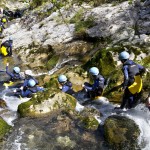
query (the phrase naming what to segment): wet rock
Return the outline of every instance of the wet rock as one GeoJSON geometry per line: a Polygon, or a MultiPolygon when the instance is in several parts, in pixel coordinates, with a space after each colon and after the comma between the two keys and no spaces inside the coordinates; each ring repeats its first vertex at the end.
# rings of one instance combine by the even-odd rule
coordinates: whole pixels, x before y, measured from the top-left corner
{"type": "Polygon", "coordinates": [[[28,116],[32,116],[37,117],[47,115],[51,113],[52,111],[61,109],[65,109],[67,111],[74,111],[76,104],[76,99],[73,97],[67,94],[61,92],[57,93],[58,92],[53,92],[50,90],[51,91],[46,91],[44,95],[44,93],[41,94],[41,93],[35,96],[30,100],[27,102],[23,103],[18,107],[18,111],[22,117],[28,116]]]}
{"type": "Polygon", "coordinates": [[[140,134],[140,131],[138,125],[135,124],[135,122],[126,117],[122,116],[111,116],[107,118],[104,125],[104,133],[106,141],[109,143],[112,148],[117,149],[134,149],[138,148],[138,138],[140,134]]]}
{"type": "Polygon", "coordinates": [[[0,140],[2,140],[2,139],[6,134],[7,133],[8,133],[11,128],[10,124],[9,126],[0,116],[0,140]]]}
{"type": "Polygon", "coordinates": [[[4,101],[6,100],[0,99],[0,107],[2,108],[6,108],[7,106],[6,102],[4,101]]]}

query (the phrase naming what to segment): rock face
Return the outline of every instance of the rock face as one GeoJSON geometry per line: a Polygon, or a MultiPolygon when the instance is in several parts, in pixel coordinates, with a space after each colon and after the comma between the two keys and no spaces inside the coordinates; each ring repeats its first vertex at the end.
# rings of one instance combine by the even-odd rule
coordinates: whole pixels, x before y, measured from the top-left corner
{"type": "Polygon", "coordinates": [[[131,120],[126,117],[122,116],[111,116],[107,118],[104,125],[104,133],[106,141],[115,149],[134,149],[138,148],[138,144],[137,141],[140,134],[140,132],[138,126],[131,120]]]}
{"type": "MultiPolygon", "coordinates": [[[[123,2],[118,5],[107,4],[94,8],[91,6],[84,6],[85,8],[80,12],[81,7],[69,4],[61,8],[59,13],[58,9],[56,12],[50,12],[47,10],[50,14],[48,15],[44,15],[45,11],[47,11],[42,8],[47,8],[48,10],[49,3],[45,3],[45,6],[40,7],[36,10],[29,11],[21,18],[14,20],[8,28],[4,30],[4,37],[3,41],[7,39],[12,35],[14,43],[13,46],[14,52],[16,52],[21,59],[25,65],[36,70],[48,69],[49,63],[44,63],[49,61],[54,56],[58,56],[58,53],[67,57],[71,55],[80,55],[80,57],[84,56],[92,50],[92,46],[88,43],[82,42],[84,41],[74,42],[76,35],[75,36],[76,29],[76,22],[70,24],[70,20],[78,14],[83,17],[79,19],[85,20],[92,16],[94,23],[92,27],[85,29],[86,34],[90,37],[93,38],[93,37],[106,39],[110,41],[112,45],[118,44],[129,45],[133,44],[146,45],[150,45],[149,28],[149,23],[150,21],[148,16],[149,12],[148,9],[150,4],[146,3],[133,3],[132,5],[127,2],[123,2]],[[62,17],[68,21],[66,24],[62,18],[62,17]],[[36,59],[35,60],[34,55],[37,55],[36,59]],[[43,18],[40,17],[43,15],[43,18]]],[[[52,64],[56,65],[58,61],[58,58],[57,60],[52,64]]],[[[52,7],[50,10],[54,9],[52,7]]]]}
{"type": "Polygon", "coordinates": [[[75,108],[76,104],[76,99],[71,96],[67,94],[63,93],[58,93],[52,92],[52,91],[47,93],[47,90],[44,95],[44,93],[36,95],[29,101],[25,103],[23,103],[18,107],[18,111],[21,115],[23,117],[29,116],[32,117],[37,117],[44,116],[49,114],[53,111],[61,109],[65,109],[69,111],[71,109],[75,108]]]}

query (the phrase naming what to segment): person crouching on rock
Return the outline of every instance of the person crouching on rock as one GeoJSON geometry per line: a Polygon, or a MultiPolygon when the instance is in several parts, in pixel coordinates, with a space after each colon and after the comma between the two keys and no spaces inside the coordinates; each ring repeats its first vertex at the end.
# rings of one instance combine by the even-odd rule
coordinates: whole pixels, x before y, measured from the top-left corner
{"type": "Polygon", "coordinates": [[[105,83],[105,80],[103,76],[99,74],[99,69],[97,67],[93,67],[89,69],[89,72],[92,77],[92,78],[94,81],[94,83],[92,84],[85,82],[83,86],[83,87],[87,93],[87,98],[89,98],[94,99],[100,96],[102,96],[105,83]]]}
{"type": "Polygon", "coordinates": [[[72,88],[72,84],[67,78],[65,75],[59,75],[58,79],[58,83],[59,81],[61,91],[71,95],[75,93],[72,88]]]}

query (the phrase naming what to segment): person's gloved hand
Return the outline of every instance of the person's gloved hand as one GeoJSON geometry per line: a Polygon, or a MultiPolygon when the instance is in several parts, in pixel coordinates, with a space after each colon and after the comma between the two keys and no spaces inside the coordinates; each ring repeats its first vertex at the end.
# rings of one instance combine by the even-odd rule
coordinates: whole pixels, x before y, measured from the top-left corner
{"type": "Polygon", "coordinates": [[[6,65],[8,68],[9,64],[9,63],[7,63],[6,65]]]}

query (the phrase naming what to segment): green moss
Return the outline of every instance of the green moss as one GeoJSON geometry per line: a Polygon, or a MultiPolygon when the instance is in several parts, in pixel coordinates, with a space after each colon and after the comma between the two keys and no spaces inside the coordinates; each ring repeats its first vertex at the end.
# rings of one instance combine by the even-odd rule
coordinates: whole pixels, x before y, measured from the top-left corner
{"type": "Polygon", "coordinates": [[[104,49],[100,50],[96,53],[94,57],[83,66],[85,68],[83,69],[90,70],[88,69],[94,66],[98,67],[99,69],[101,74],[105,76],[109,76],[113,70],[114,72],[115,68],[116,70],[115,63],[113,60],[112,55],[108,50],[104,49]]]}
{"type": "Polygon", "coordinates": [[[81,126],[82,127],[86,129],[96,130],[97,129],[99,124],[97,120],[93,117],[84,117],[80,118],[81,120],[80,124],[81,126]]]}
{"type": "Polygon", "coordinates": [[[2,139],[5,135],[11,128],[11,126],[6,123],[1,117],[0,120],[0,140],[2,140],[2,139]]]}
{"type": "Polygon", "coordinates": [[[19,105],[18,108],[18,113],[19,113],[21,117],[25,117],[30,111],[30,106],[34,104],[35,103],[31,100],[28,101],[19,105]]]}
{"type": "Polygon", "coordinates": [[[32,0],[30,4],[31,7],[36,7],[40,6],[45,2],[47,2],[47,0],[32,0]]]}
{"type": "Polygon", "coordinates": [[[59,56],[53,56],[47,63],[46,65],[48,70],[50,70],[55,67],[58,62],[59,58],[59,56]]]}
{"type": "Polygon", "coordinates": [[[82,8],[80,9],[79,9],[77,13],[70,19],[70,23],[74,23],[78,22],[83,18],[83,14],[84,12],[82,8]]]}
{"type": "Polygon", "coordinates": [[[51,78],[50,78],[49,82],[45,83],[44,87],[47,88],[53,89],[57,89],[59,86],[59,82],[58,84],[57,78],[53,77],[51,78]]]}
{"type": "Polygon", "coordinates": [[[75,25],[75,34],[74,32],[75,36],[79,37],[83,37],[86,36],[86,30],[91,27],[95,25],[94,18],[93,16],[89,16],[85,21],[84,16],[84,10],[81,8],[75,15],[74,17],[70,19],[70,23],[74,23],[75,25]]]}
{"type": "Polygon", "coordinates": [[[146,57],[140,61],[138,62],[142,65],[145,66],[145,67],[150,69],[150,56],[148,56],[146,57]]]}
{"type": "Polygon", "coordinates": [[[89,28],[93,27],[95,25],[94,18],[91,16],[89,16],[86,20],[82,20],[78,22],[75,23],[75,34],[74,32],[75,36],[79,37],[83,37],[87,36],[86,30],[89,28]]]}
{"type": "Polygon", "coordinates": [[[135,148],[137,145],[138,138],[140,134],[140,131],[137,125],[131,120],[125,117],[121,116],[112,116],[108,118],[107,118],[104,125],[104,135],[106,140],[113,148],[118,149],[135,149],[135,148]]]}

